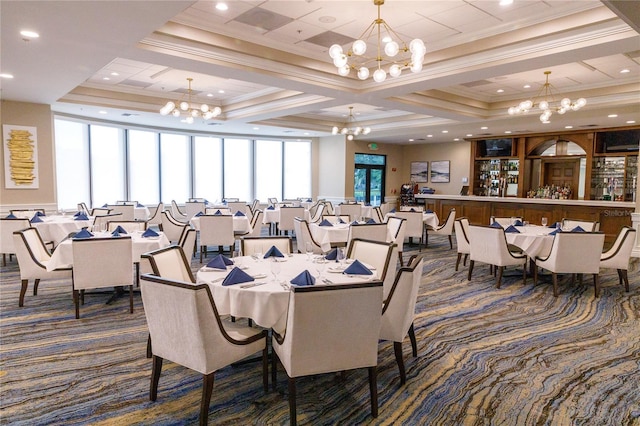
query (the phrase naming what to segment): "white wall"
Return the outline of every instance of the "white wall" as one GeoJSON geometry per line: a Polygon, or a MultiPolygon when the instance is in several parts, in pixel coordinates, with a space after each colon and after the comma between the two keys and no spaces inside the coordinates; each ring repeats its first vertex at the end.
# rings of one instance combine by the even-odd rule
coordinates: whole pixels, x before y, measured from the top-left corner
{"type": "Polygon", "coordinates": [[[318,192],[317,197],[332,200],[342,200],[345,196],[345,168],[346,164],[345,137],[341,135],[319,138],[318,161],[318,192]]]}

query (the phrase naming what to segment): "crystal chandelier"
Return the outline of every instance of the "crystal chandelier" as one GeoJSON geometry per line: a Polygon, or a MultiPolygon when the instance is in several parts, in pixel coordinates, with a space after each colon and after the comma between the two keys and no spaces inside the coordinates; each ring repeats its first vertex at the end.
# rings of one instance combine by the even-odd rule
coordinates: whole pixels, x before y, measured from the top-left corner
{"type": "Polygon", "coordinates": [[[192,93],[191,84],[193,80],[192,78],[187,78],[188,83],[187,100],[182,99],[178,102],[168,101],[160,110],[160,115],[167,115],[171,114],[175,117],[180,117],[183,113],[186,116],[185,121],[191,125],[196,117],[201,117],[206,120],[219,116],[222,111],[220,107],[211,107],[206,104],[202,104],[197,107],[193,107],[191,99],[192,93]]]}
{"type": "Polygon", "coordinates": [[[527,100],[520,102],[517,106],[513,106],[508,109],[509,115],[525,114],[533,107],[537,106],[542,112],[539,118],[542,123],[549,123],[549,120],[554,111],[561,115],[570,110],[576,111],[583,107],[587,102],[585,98],[580,98],[573,102],[568,98],[563,98],[560,102],[559,106],[551,106],[555,102],[552,91],[553,86],[549,82],[549,76],[552,71],[545,71],[546,81],[533,100],[527,100]]]}
{"type": "Polygon", "coordinates": [[[347,76],[353,68],[357,71],[357,75],[360,80],[366,80],[370,74],[369,66],[375,65],[376,69],[373,73],[373,80],[379,83],[385,81],[387,73],[383,66],[389,65],[388,73],[393,77],[399,77],[404,69],[409,69],[416,74],[422,70],[426,49],[423,41],[419,39],[412,40],[408,46],[388,24],[380,16],[380,6],[384,4],[384,0],[373,0],[373,4],[377,6],[378,16],[367,28],[353,44],[351,48],[347,53],[343,52],[342,46],[335,44],[330,47],[329,54],[340,75],[347,76]],[[368,46],[377,48],[375,57],[365,55],[368,46]]]}
{"type": "Polygon", "coordinates": [[[332,134],[335,135],[339,134],[346,135],[349,141],[353,140],[355,136],[361,135],[368,135],[372,130],[368,127],[363,127],[358,124],[353,114],[353,106],[349,106],[349,114],[346,122],[342,127],[334,126],[332,129],[332,134]]]}

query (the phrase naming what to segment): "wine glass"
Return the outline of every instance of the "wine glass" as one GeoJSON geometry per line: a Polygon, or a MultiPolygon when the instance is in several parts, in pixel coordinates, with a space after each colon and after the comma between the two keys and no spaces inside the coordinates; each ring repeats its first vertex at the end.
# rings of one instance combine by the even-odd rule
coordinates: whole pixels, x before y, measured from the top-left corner
{"type": "Polygon", "coordinates": [[[239,268],[241,268],[243,263],[242,252],[239,250],[237,250],[233,252],[233,261],[235,266],[239,268]]]}
{"type": "Polygon", "coordinates": [[[263,256],[263,254],[261,250],[257,248],[253,255],[254,259],[259,262],[262,260],[263,256]]]}
{"type": "Polygon", "coordinates": [[[548,221],[547,217],[543,217],[542,216],[541,221],[542,226],[546,226],[548,225],[548,221]]]}
{"type": "Polygon", "coordinates": [[[318,281],[322,281],[322,273],[324,269],[326,262],[322,255],[315,259],[315,268],[318,274],[317,277],[318,281]]]}
{"type": "Polygon", "coordinates": [[[344,267],[345,255],[344,249],[340,248],[337,248],[336,256],[336,260],[338,260],[341,269],[345,268],[344,267]]]}
{"type": "Polygon", "coordinates": [[[281,270],[281,264],[274,257],[270,263],[270,270],[272,275],[275,282],[278,283],[278,276],[281,270]]]}
{"type": "Polygon", "coordinates": [[[307,260],[310,261],[311,261],[311,257],[313,253],[313,247],[311,242],[306,242],[305,245],[305,251],[307,256],[307,260]]]}

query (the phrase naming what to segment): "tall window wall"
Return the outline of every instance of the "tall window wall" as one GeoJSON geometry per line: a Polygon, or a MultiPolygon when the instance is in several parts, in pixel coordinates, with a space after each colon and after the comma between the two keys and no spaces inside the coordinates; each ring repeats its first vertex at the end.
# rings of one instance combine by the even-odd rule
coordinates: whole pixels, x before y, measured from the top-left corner
{"type": "Polygon", "coordinates": [[[229,198],[237,198],[247,201],[257,198],[263,201],[270,197],[284,198],[311,197],[311,142],[278,140],[226,138],[178,133],[169,133],[84,123],[56,117],[55,127],[58,207],[68,209],[75,208],[77,203],[84,202],[95,207],[121,200],[134,200],[144,204],[170,203],[172,199],[181,204],[189,198],[203,198],[213,201],[229,198]]]}

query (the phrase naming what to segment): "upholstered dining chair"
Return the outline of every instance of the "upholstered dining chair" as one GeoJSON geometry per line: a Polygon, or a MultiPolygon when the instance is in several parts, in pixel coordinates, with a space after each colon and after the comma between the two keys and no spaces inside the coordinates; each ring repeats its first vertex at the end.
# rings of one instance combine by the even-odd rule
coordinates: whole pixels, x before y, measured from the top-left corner
{"type": "Polygon", "coordinates": [[[293,253],[293,243],[291,237],[287,236],[264,236],[262,237],[244,237],[240,240],[242,253],[246,256],[250,256],[256,253],[266,253],[273,245],[284,255],[293,253]]]}
{"type": "Polygon", "coordinates": [[[9,261],[13,255],[16,253],[14,244],[13,233],[31,226],[28,218],[2,218],[0,221],[0,252],[3,258],[2,262],[2,266],[6,266],[6,256],[9,255],[9,261]]]}
{"type": "Polygon", "coordinates": [[[171,200],[171,213],[174,219],[177,221],[185,223],[189,221],[188,220],[186,213],[179,206],[175,200],[171,200]]]}
{"type": "Polygon", "coordinates": [[[185,228],[190,226],[189,225],[178,221],[174,219],[170,211],[165,210],[161,214],[161,226],[160,228],[170,242],[178,242],[185,228]]]}
{"type": "Polygon", "coordinates": [[[149,219],[147,220],[148,226],[151,225],[159,226],[162,222],[162,213],[164,210],[164,205],[161,201],[153,211],[150,215],[149,219]]]}
{"type": "Polygon", "coordinates": [[[78,211],[83,213],[88,216],[90,216],[90,212],[91,213],[87,206],[85,202],[79,202],[81,203],[77,203],[77,209],[78,211]]]}
{"type": "Polygon", "coordinates": [[[493,225],[492,224],[497,222],[498,224],[504,228],[506,228],[511,225],[514,220],[518,220],[522,223],[523,218],[518,216],[519,217],[501,217],[491,216],[490,218],[489,225],[493,225]]]}
{"type": "Polygon", "coordinates": [[[397,245],[391,242],[382,242],[356,238],[351,241],[347,251],[347,258],[352,259],[356,259],[375,268],[377,277],[384,282],[384,294],[386,299],[394,280],[398,262],[397,245]]]}
{"type": "Polygon", "coordinates": [[[113,221],[120,221],[124,220],[122,214],[123,213],[112,213],[105,215],[94,215],[93,222],[92,226],[94,230],[107,230],[108,222],[113,221]]]}
{"type": "Polygon", "coordinates": [[[325,210],[323,214],[323,215],[327,216],[328,215],[335,215],[335,210],[333,205],[331,201],[329,201],[323,200],[322,202],[325,206],[325,210]]]}
{"type": "Polygon", "coordinates": [[[589,232],[594,232],[599,230],[600,223],[597,221],[593,221],[577,219],[563,218],[561,224],[563,230],[571,230],[578,226],[580,226],[584,231],[589,232]]]}
{"type": "Polygon", "coordinates": [[[289,304],[285,331],[281,334],[274,332],[272,343],[272,384],[275,390],[277,382],[277,365],[279,360],[287,373],[288,381],[290,425],[297,425],[296,408],[297,379],[305,376],[364,368],[368,368],[371,405],[371,413],[374,418],[378,416],[377,383],[377,371],[378,343],[381,317],[382,293],[382,284],[379,280],[355,284],[292,287],[289,296],[289,304]]]}
{"type": "Polygon", "coordinates": [[[47,271],[47,265],[51,258],[50,254],[41,238],[37,228],[24,228],[13,233],[12,237],[20,272],[21,286],[19,301],[19,307],[24,306],[24,299],[28,286],[29,280],[34,279],[33,295],[36,297],[40,279],[56,279],[71,278],[71,268],[59,268],[52,271],[47,271]]]}
{"type": "Polygon", "coordinates": [[[599,296],[599,278],[600,260],[603,250],[605,235],[599,232],[560,232],[555,235],[550,252],[546,257],[535,257],[534,274],[534,284],[537,284],[538,276],[538,266],[552,272],[552,279],[554,296],[558,297],[558,274],[572,274],[572,280],[575,274],[580,274],[580,282],[583,274],[593,274],[595,298],[599,296]]]}
{"type": "Polygon", "coordinates": [[[625,291],[629,293],[629,284],[627,272],[629,267],[629,263],[632,251],[634,247],[636,236],[636,230],[628,226],[624,226],[620,231],[614,243],[610,249],[601,254],[600,263],[600,268],[612,269],[616,269],[618,274],[620,284],[625,286],[625,291]]]}
{"type": "Polygon", "coordinates": [[[406,376],[403,357],[402,343],[406,336],[409,335],[412,347],[412,356],[417,357],[417,344],[413,324],[418,291],[420,286],[424,262],[423,257],[412,256],[409,261],[407,267],[402,267],[396,272],[393,284],[383,303],[380,333],[380,339],[394,341],[394,351],[400,374],[400,384],[403,385],[406,381],[406,376]]]}
{"type": "Polygon", "coordinates": [[[218,251],[221,252],[224,250],[224,246],[229,246],[232,254],[235,244],[235,237],[233,229],[233,216],[229,215],[202,215],[200,218],[200,262],[203,263],[203,254],[206,259],[208,252],[207,246],[218,246],[218,251]]]}
{"type": "Polygon", "coordinates": [[[373,214],[373,219],[378,223],[385,223],[384,216],[384,214],[383,214],[380,206],[376,206],[372,208],[373,214]]]}
{"type": "Polygon", "coordinates": [[[445,222],[434,228],[430,226],[425,224],[425,245],[428,245],[428,240],[429,234],[434,235],[444,235],[448,236],[449,241],[450,245],[450,249],[452,249],[452,236],[454,229],[454,224],[456,215],[456,211],[452,208],[449,213],[447,218],[445,222]]]}
{"type": "Polygon", "coordinates": [[[159,380],[164,359],[196,371],[203,376],[203,384],[198,423],[202,426],[207,425],[215,372],[262,350],[263,387],[266,393],[268,387],[267,330],[258,330],[221,320],[208,285],[195,285],[190,282],[177,281],[146,274],[141,277],[141,289],[143,305],[152,343],[152,367],[150,391],[150,401],[157,401],[159,380]]]}
{"type": "Polygon", "coordinates": [[[73,260],[72,276],[73,296],[75,308],[75,318],[79,319],[79,307],[81,301],[84,305],[85,290],[112,287],[129,286],[129,311],[133,314],[133,268],[132,241],[130,236],[123,236],[115,238],[97,238],[72,240],[73,260]]]}
{"type": "Polygon", "coordinates": [[[326,208],[326,205],[322,203],[318,202],[316,207],[312,213],[310,209],[310,222],[315,223],[321,221],[326,208]]]}
{"type": "Polygon", "coordinates": [[[521,253],[517,253],[510,251],[505,236],[504,229],[487,226],[473,225],[469,225],[469,245],[470,251],[469,256],[470,260],[468,274],[468,280],[471,280],[475,262],[481,262],[497,268],[496,287],[500,289],[504,268],[508,266],[522,266],[523,270],[523,284],[526,284],[526,266],[527,256],[521,253]]]}
{"type": "Polygon", "coordinates": [[[123,229],[128,233],[139,231],[143,231],[147,229],[147,221],[132,221],[116,220],[107,222],[107,231],[111,232],[115,230],[119,225],[123,229]]]}
{"type": "Polygon", "coordinates": [[[281,235],[282,234],[288,235],[289,231],[294,232],[294,219],[297,217],[304,217],[304,207],[280,207],[280,219],[277,225],[277,229],[281,235]]]}
{"type": "Polygon", "coordinates": [[[90,216],[102,216],[109,215],[112,211],[111,209],[104,207],[102,207],[92,208],[90,216]]]}
{"type": "Polygon", "coordinates": [[[172,280],[195,283],[196,281],[190,267],[190,261],[183,248],[177,245],[173,245],[148,252],[141,255],[141,259],[146,259],[149,263],[151,269],[150,273],[160,277],[172,280]]]}
{"type": "Polygon", "coordinates": [[[296,217],[294,223],[296,242],[297,249],[299,253],[306,253],[306,244],[310,243],[314,254],[322,254],[323,252],[321,245],[314,239],[312,234],[311,234],[308,222],[302,218],[296,217]]]}
{"type": "Polygon", "coordinates": [[[455,271],[458,271],[459,267],[460,260],[464,257],[463,262],[463,266],[466,266],[466,262],[468,258],[470,252],[469,233],[469,221],[467,217],[462,217],[455,220],[454,225],[454,231],[456,239],[457,252],[457,256],[455,268],[455,271]]]}
{"type": "Polygon", "coordinates": [[[344,203],[339,205],[340,211],[340,215],[348,215],[351,221],[355,220],[359,220],[362,216],[362,205],[358,204],[348,204],[344,203]]]}
{"type": "Polygon", "coordinates": [[[45,209],[43,208],[36,208],[34,209],[25,210],[23,209],[10,209],[10,214],[18,218],[25,218],[30,219],[37,213],[41,214],[45,214],[45,209]]]}
{"type": "Polygon", "coordinates": [[[185,204],[185,211],[186,221],[188,221],[194,216],[199,213],[204,214],[205,210],[205,201],[187,201],[185,204]]]}
{"type": "Polygon", "coordinates": [[[251,231],[243,234],[236,234],[237,239],[244,237],[257,237],[261,236],[263,224],[263,220],[264,212],[258,208],[253,214],[250,223],[251,231]]]}
{"type": "Polygon", "coordinates": [[[197,240],[197,230],[193,229],[194,228],[185,227],[183,232],[178,242],[178,246],[180,246],[183,250],[187,259],[190,261],[195,256],[197,240]]]}
{"type": "Polygon", "coordinates": [[[110,214],[116,214],[121,213],[121,220],[126,221],[131,221],[135,220],[135,205],[129,204],[118,204],[114,205],[108,205],[108,207],[111,211],[110,214]]]}
{"type": "Polygon", "coordinates": [[[420,251],[422,247],[424,230],[423,219],[423,213],[420,211],[411,212],[413,211],[398,211],[395,213],[395,217],[402,218],[406,220],[405,238],[407,236],[412,244],[414,238],[419,238],[418,246],[420,251]]]}
{"type": "Polygon", "coordinates": [[[350,225],[346,245],[349,246],[351,240],[355,238],[366,239],[374,241],[385,242],[389,241],[389,234],[387,224],[383,223],[377,223],[373,224],[354,224],[350,225]]]}
{"type": "Polygon", "coordinates": [[[227,206],[228,206],[232,214],[234,214],[239,211],[243,213],[243,214],[247,214],[248,204],[244,201],[235,201],[231,202],[227,202],[227,206]]]}
{"type": "Polygon", "coordinates": [[[327,220],[333,224],[340,223],[341,220],[342,222],[343,223],[349,223],[351,218],[347,215],[337,215],[339,216],[331,215],[327,215],[325,211],[325,214],[321,217],[321,221],[327,220]]]}
{"type": "Polygon", "coordinates": [[[397,247],[399,260],[402,267],[404,265],[403,260],[403,250],[406,228],[406,219],[393,216],[389,216],[387,222],[388,233],[390,237],[390,242],[396,243],[397,247]]]}

